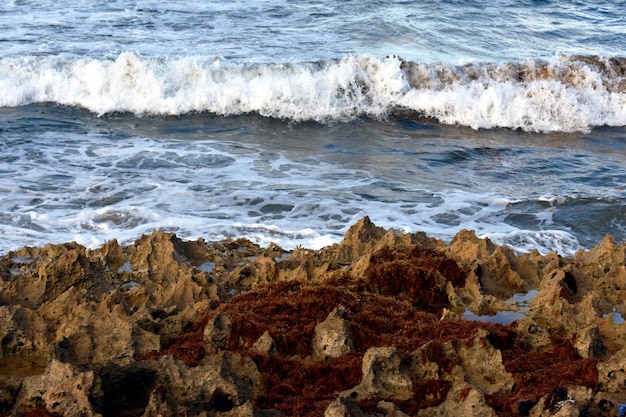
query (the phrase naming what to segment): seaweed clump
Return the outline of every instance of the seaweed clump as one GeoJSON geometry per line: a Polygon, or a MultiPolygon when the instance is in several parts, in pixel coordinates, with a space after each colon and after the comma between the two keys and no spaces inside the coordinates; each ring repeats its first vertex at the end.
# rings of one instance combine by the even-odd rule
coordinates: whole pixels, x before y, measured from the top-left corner
{"type": "MultiPolygon", "coordinates": [[[[422,381],[413,372],[411,376],[413,396],[409,399],[387,399],[403,412],[413,416],[422,409],[439,405],[445,400],[452,385],[449,378],[443,377],[460,364],[460,358],[446,352],[446,344],[471,340],[481,328],[488,334],[486,342],[502,352],[504,366],[515,378],[514,388],[508,393],[485,394],[485,401],[500,415],[522,415],[515,406],[524,400],[533,405],[546,393],[569,384],[580,384],[594,387],[597,383],[596,360],[580,358],[567,340],[553,338],[554,349],[535,353],[512,326],[453,318],[441,320],[441,311],[448,306],[446,286],[460,287],[465,283],[465,273],[457,263],[436,251],[417,246],[406,250],[396,250],[386,247],[372,254],[369,266],[361,278],[345,272],[331,276],[321,282],[283,281],[261,286],[232,298],[213,311],[203,313],[181,338],[161,353],[174,354],[190,366],[196,366],[206,351],[202,332],[205,324],[222,312],[230,318],[230,328],[225,348],[252,358],[261,374],[264,392],[255,402],[258,409],[276,409],[288,416],[319,416],[343,392],[359,384],[362,377],[362,357],[372,347],[395,347],[408,356],[420,348],[439,367],[438,376],[422,381]],[[317,324],[323,321],[339,305],[345,309],[344,318],[352,331],[354,350],[348,354],[320,361],[311,360],[311,345],[317,324]],[[275,343],[276,354],[260,353],[252,349],[255,343],[266,331],[275,343]]],[[[357,400],[357,405],[365,412],[377,413],[379,397],[357,400]]]]}
{"type": "Polygon", "coordinates": [[[437,251],[417,245],[409,249],[393,249],[386,246],[371,256],[370,265],[366,271],[366,280],[372,289],[376,292],[383,295],[400,296],[410,302],[418,309],[435,313],[439,313],[449,305],[446,290],[446,285],[450,284],[455,287],[462,287],[465,282],[465,273],[456,262],[437,251]]]}

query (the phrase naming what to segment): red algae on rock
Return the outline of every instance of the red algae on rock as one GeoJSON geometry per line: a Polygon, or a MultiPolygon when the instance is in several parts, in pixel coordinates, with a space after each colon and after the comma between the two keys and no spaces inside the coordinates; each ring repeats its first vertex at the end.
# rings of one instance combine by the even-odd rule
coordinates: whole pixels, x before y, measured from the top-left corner
{"type": "Polygon", "coordinates": [[[0,363],[14,363],[39,357],[39,367],[24,375],[0,368],[0,413],[7,415],[161,416],[434,416],[481,415],[489,416],[616,415],[619,405],[626,402],[626,325],[611,321],[611,314],[626,314],[626,247],[606,238],[598,247],[569,259],[535,252],[519,255],[463,230],[448,245],[419,233],[407,234],[381,229],[365,218],[352,226],[341,243],[315,251],[300,248],[289,253],[274,245],[264,249],[242,239],[207,244],[202,240],[186,243],[172,234],[156,232],[125,248],[112,241],[93,251],[72,244],[23,249],[0,258],[0,315],[0,363]],[[505,324],[462,319],[464,310],[485,317],[500,311],[520,308],[509,296],[534,290],[522,321],[505,324]]]}

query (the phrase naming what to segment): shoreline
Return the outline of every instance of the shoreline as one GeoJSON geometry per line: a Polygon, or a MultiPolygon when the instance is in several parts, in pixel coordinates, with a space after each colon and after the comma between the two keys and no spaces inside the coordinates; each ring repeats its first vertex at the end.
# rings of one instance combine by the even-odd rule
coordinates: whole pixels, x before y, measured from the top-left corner
{"type": "Polygon", "coordinates": [[[626,403],[626,324],[626,247],[607,236],[598,246],[569,258],[536,252],[519,255],[463,229],[448,244],[422,233],[402,233],[377,227],[366,217],[352,225],[341,242],[318,250],[298,248],[288,252],[273,244],[263,248],[242,238],[217,242],[183,241],[171,233],[153,232],[124,247],[113,240],[94,250],[72,243],[16,250],[0,257],[0,340],[0,415],[117,415],[292,416],[433,415],[538,416],[585,412],[589,415],[616,415],[621,404],[626,403]],[[494,321],[504,312],[514,319],[499,323],[494,321]]]}

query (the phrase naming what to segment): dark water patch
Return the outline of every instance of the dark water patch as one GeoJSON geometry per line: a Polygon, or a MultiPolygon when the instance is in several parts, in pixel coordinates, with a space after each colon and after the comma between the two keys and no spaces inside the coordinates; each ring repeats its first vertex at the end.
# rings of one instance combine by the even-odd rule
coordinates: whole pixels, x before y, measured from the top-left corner
{"type": "Polygon", "coordinates": [[[626,241],[626,198],[612,199],[596,199],[586,198],[570,200],[560,206],[554,214],[553,221],[570,229],[578,238],[581,243],[584,247],[592,247],[598,244],[606,234],[610,234],[619,242],[626,241]]]}
{"type": "Polygon", "coordinates": [[[293,205],[285,204],[267,204],[260,208],[260,211],[264,214],[279,214],[292,211],[294,207],[293,205]]]}

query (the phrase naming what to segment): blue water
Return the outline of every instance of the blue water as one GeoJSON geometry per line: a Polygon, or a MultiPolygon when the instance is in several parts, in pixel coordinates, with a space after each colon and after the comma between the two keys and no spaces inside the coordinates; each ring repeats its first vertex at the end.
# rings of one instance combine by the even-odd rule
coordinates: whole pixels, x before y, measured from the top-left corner
{"type": "Polygon", "coordinates": [[[407,231],[421,231],[446,240],[465,227],[521,252],[536,249],[567,254],[596,245],[606,233],[620,241],[626,239],[626,2],[486,1],[463,2],[347,1],[290,2],[114,1],[104,3],[59,1],[6,1],[0,7],[0,252],[28,245],[74,241],[93,247],[113,238],[125,244],[156,229],[173,231],[183,238],[247,237],[262,244],[319,247],[339,241],[349,225],[365,215],[381,226],[407,231]]]}

